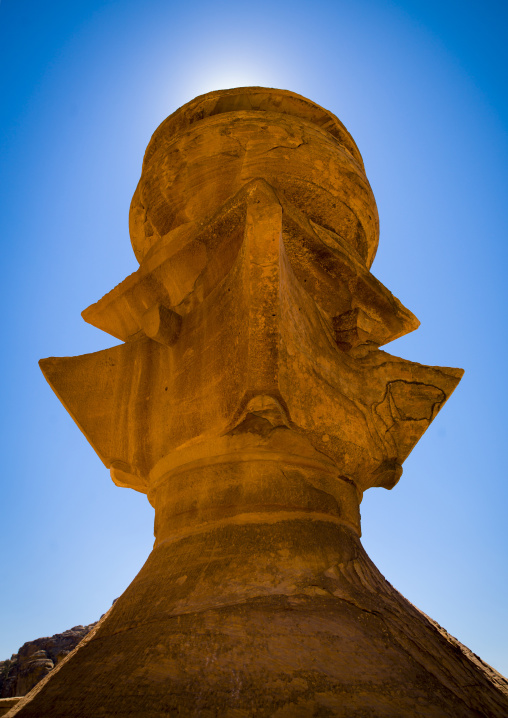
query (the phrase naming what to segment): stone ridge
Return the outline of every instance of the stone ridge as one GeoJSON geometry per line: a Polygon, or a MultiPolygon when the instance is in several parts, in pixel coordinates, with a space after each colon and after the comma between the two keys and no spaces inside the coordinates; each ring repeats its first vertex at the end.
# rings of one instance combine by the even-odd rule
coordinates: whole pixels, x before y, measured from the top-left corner
{"type": "Polygon", "coordinates": [[[218,114],[243,111],[278,112],[305,119],[323,128],[342,144],[364,171],[363,159],[354,139],[336,115],[312,101],[296,93],[282,89],[253,86],[213,91],[200,95],[179,108],[162,122],[154,132],[145,153],[144,162],[148,161],[155,150],[158,139],[162,134],[178,134],[197,121],[218,114]]]}
{"type": "Polygon", "coordinates": [[[97,623],[93,623],[86,626],[78,625],[61,633],[48,637],[43,637],[24,643],[19,650],[8,659],[0,662],[0,698],[9,698],[17,696],[24,696],[66,656],[72,651],[97,623]]]}

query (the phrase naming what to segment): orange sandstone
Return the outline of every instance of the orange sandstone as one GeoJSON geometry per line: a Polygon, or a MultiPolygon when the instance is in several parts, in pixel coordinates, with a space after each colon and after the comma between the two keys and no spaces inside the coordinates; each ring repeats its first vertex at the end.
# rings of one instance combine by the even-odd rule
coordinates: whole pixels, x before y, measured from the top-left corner
{"type": "Polygon", "coordinates": [[[211,92],[185,105],[163,122],[149,142],[130,213],[131,240],[141,267],[83,313],[84,319],[123,341],[118,347],[74,358],[49,358],[40,363],[46,378],[110,472],[114,483],[146,493],[155,510],[155,548],[133,583],[83,643],[9,713],[13,716],[144,716],[290,717],[295,716],[508,716],[508,683],[396,592],[371,563],[360,544],[360,504],[364,490],[374,486],[393,487],[402,475],[401,465],[460,380],[460,369],[424,366],[389,355],[378,347],[418,327],[418,321],[369,271],[378,243],[378,213],[359,152],[347,130],[334,115],[295,93],[258,87],[211,92]]]}

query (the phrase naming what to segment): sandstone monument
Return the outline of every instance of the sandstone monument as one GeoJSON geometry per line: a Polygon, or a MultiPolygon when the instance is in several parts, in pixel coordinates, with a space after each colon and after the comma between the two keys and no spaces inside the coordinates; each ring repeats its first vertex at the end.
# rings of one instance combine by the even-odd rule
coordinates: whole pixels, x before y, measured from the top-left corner
{"type": "Polygon", "coordinates": [[[183,106],[160,125],[149,143],[130,211],[130,234],[140,268],[83,313],[84,319],[124,342],[117,347],[80,357],[46,359],[40,363],[46,378],[118,484],[145,493],[155,509],[155,546],[139,575],[82,643],[8,714],[22,717],[193,716],[230,718],[332,716],[437,717],[508,716],[508,682],[392,589],[360,546],[360,504],[364,490],[378,485],[391,490],[401,476],[403,462],[460,381],[460,369],[424,366],[386,354],[379,347],[417,328],[418,320],[369,271],[378,243],[377,210],[359,150],[336,116],[297,94],[273,89],[245,88],[208,93],[183,106]]]}

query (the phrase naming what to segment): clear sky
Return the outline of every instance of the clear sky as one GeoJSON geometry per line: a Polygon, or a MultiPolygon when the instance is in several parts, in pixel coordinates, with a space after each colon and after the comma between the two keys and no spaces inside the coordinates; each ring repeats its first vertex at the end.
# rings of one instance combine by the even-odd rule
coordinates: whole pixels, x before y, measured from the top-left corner
{"type": "Polygon", "coordinates": [[[2,413],[0,659],[9,657],[23,642],[97,620],[135,576],[151,549],[153,512],[143,494],[113,486],[108,473],[47,385],[36,364],[40,357],[84,354],[113,345],[112,338],[83,322],[79,313],[137,268],[128,235],[128,210],[150,134],[167,115],[199,93],[227,87],[257,85],[289,89],[306,96],[337,114],[353,135],[361,151],[378,204],[381,226],[380,246],[372,271],[423,323],[418,331],[387,346],[389,352],[426,364],[463,367],[467,372],[457,390],[404,465],[404,476],[392,492],[374,488],[366,494],[362,507],[364,546],[387,579],[409,599],[499,671],[508,674],[507,485],[506,481],[507,323],[508,142],[507,133],[508,4],[491,0],[285,0],[172,2],[167,0],[3,0],[0,5],[0,234],[3,274],[0,290],[2,311],[1,394],[2,413]]]}

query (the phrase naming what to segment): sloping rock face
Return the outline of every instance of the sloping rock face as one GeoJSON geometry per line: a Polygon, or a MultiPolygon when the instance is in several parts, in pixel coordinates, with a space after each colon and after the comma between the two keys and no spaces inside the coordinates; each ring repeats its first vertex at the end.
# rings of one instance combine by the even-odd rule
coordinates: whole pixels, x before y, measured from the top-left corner
{"type": "Polygon", "coordinates": [[[279,522],[268,527],[241,526],[218,529],[203,537],[191,537],[156,548],[135,580],[100,623],[84,639],[77,651],[61,662],[10,714],[27,718],[94,718],[98,717],[147,718],[189,717],[196,718],[318,718],[505,718],[508,714],[508,682],[402,597],[375,568],[352,531],[306,519],[295,524],[279,522]]]}
{"type": "Polygon", "coordinates": [[[21,699],[20,697],[11,697],[7,698],[0,698],[0,718],[6,714],[16,706],[21,699]]]}
{"type": "Polygon", "coordinates": [[[13,654],[10,660],[0,661],[0,698],[7,698],[25,695],[64,658],[69,654],[96,624],[94,623],[86,626],[78,625],[62,633],[26,642],[19,650],[17,654],[13,654]]]}

